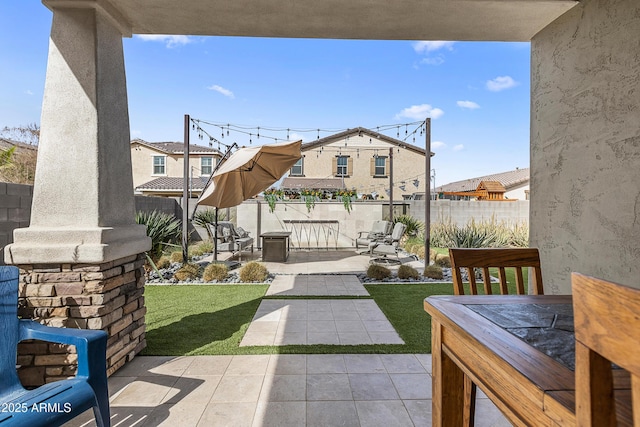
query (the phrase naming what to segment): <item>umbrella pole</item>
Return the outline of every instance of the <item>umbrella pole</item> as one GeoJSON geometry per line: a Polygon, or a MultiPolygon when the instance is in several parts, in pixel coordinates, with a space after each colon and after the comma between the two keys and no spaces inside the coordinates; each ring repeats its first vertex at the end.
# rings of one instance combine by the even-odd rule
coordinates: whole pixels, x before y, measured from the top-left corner
{"type": "Polygon", "coordinates": [[[215,217],[214,238],[214,249],[213,260],[217,262],[217,256],[218,244],[217,239],[218,241],[218,209],[216,206],[215,211],[215,217]]]}

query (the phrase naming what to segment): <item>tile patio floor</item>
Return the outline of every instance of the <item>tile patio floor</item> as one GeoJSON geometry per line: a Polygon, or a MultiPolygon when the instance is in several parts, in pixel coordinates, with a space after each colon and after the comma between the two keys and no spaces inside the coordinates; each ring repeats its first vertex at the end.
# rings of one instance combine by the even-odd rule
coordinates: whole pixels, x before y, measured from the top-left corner
{"type": "MultiPolygon", "coordinates": [[[[164,426],[187,427],[347,426],[362,427],[375,426],[390,427],[431,426],[431,354],[328,354],[310,355],[255,355],[175,357],[139,356],[109,378],[112,427],[147,427],[164,426]]],[[[387,340],[396,344],[400,338],[372,299],[311,299],[264,299],[240,345],[263,345],[327,343],[339,344],[371,343],[387,340]]],[[[353,273],[365,270],[369,257],[340,251],[294,251],[287,263],[266,263],[269,271],[277,275],[267,294],[273,297],[281,295],[366,296],[367,292],[354,275],[316,275],[320,273],[353,273]]],[[[511,426],[480,390],[476,406],[476,427],[511,426]]],[[[90,410],[64,427],[96,426],[90,410]]]]}
{"type": "MultiPolygon", "coordinates": [[[[112,427],[194,426],[199,427],[336,426],[373,427],[431,426],[431,358],[430,354],[370,355],[357,354],[349,355],[336,354],[332,355],[266,355],[167,357],[137,357],[110,378],[112,427]]],[[[510,426],[486,397],[480,396],[477,402],[476,423],[478,427],[510,426]]],[[[68,423],[64,427],[96,426],[90,410],[68,423]]]]}

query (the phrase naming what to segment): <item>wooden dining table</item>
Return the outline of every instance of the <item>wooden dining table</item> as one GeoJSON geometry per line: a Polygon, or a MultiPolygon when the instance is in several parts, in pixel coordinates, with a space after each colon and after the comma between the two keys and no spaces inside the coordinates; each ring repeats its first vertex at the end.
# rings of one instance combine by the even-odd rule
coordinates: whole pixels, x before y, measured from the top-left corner
{"type": "MultiPolygon", "coordinates": [[[[485,393],[514,426],[575,426],[575,340],[573,332],[572,296],[474,295],[469,296],[431,296],[424,301],[424,308],[431,316],[433,376],[432,414],[434,426],[463,426],[464,380],[465,374],[485,393]]],[[[618,419],[621,425],[632,425],[629,374],[622,370],[614,369],[618,419]]]]}

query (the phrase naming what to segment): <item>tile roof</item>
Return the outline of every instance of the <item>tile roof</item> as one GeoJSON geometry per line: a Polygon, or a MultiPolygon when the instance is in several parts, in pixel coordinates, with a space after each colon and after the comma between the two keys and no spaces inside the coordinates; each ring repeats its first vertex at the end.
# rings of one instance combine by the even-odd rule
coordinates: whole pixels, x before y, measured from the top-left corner
{"type": "MultiPolygon", "coordinates": [[[[163,152],[171,154],[184,154],[184,143],[180,142],[149,142],[139,139],[133,139],[130,144],[138,143],[163,152]]],[[[190,154],[212,154],[221,156],[220,151],[211,147],[204,146],[193,144],[189,144],[189,150],[190,154]]]]}
{"type": "Polygon", "coordinates": [[[344,186],[341,178],[316,178],[294,177],[287,177],[282,182],[280,188],[283,190],[316,189],[329,190],[343,189],[344,186]]]}
{"type": "MultiPolygon", "coordinates": [[[[141,185],[135,188],[138,191],[142,190],[169,191],[182,191],[184,179],[181,177],[160,177],[141,185]]],[[[192,181],[192,190],[202,190],[208,181],[208,177],[194,177],[192,181]]]]}
{"type": "Polygon", "coordinates": [[[443,185],[435,189],[436,192],[451,191],[475,191],[482,180],[483,181],[496,181],[502,184],[507,191],[516,186],[527,184],[530,178],[530,168],[523,168],[510,171],[458,181],[443,185]]]}

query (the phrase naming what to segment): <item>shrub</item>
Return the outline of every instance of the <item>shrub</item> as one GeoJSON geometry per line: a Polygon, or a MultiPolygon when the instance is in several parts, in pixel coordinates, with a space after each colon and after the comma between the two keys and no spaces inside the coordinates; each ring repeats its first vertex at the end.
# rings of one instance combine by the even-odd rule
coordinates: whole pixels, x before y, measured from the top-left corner
{"type": "Polygon", "coordinates": [[[430,255],[429,259],[435,261],[435,257],[436,258],[438,254],[435,250],[430,248],[430,255]]]}
{"type": "Polygon", "coordinates": [[[397,273],[397,277],[400,279],[418,279],[420,275],[416,269],[408,265],[401,265],[398,269],[397,273]]]}
{"type": "Polygon", "coordinates": [[[416,248],[413,252],[418,258],[424,259],[425,257],[425,247],[422,245],[417,247],[416,248]]]}
{"type": "Polygon", "coordinates": [[[406,227],[405,234],[408,236],[416,236],[424,230],[424,223],[410,215],[400,215],[395,218],[394,223],[403,223],[406,227]]]}
{"type": "Polygon", "coordinates": [[[375,264],[371,264],[368,268],[366,273],[368,277],[372,278],[376,280],[382,280],[391,276],[391,270],[386,267],[379,265],[375,264]]]}
{"type": "Polygon", "coordinates": [[[193,245],[188,248],[188,253],[189,257],[198,256],[200,256],[204,254],[204,253],[199,246],[200,245],[193,245]]]}
{"type": "Polygon", "coordinates": [[[188,264],[183,265],[179,270],[175,272],[174,276],[177,280],[182,281],[189,279],[193,280],[200,277],[200,266],[196,264],[188,264]]]}
{"type": "Polygon", "coordinates": [[[440,254],[436,254],[434,258],[434,264],[443,268],[451,268],[451,261],[449,256],[440,254]]]}
{"type": "Polygon", "coordinates": [[[443,272],[442,267],[435,265],[430,265],[424,268],[423,276],[433,279],[438,280],[443,279],[443,272]]]}
{"type": "Polygon", "coordinates": [[[182,263],[183,261],[183,256],[182,252],[178,251],[177,251],[170,253],[170,261],[173,263],[182,263]]]}
{"type": "Polygon", "coordinates": [[[207,282],[214,281],[214,280],[220,282],[227,278],[228,272],[228,268],[225,264],[219,263],[210,263],[204,270],[203,276],[203,280],[207,282]]]}
{"type": "Polygon", "coordinates": [[[159,257],[166,246],[176,243],[181,236],[182,232],[180,222],[172,215],[155,211],[147,212],[140,211],[136,213],[136,223],[146,225],[147,229],[147,235],[152,239],[152,246],[149,254],[154,260],[159,257]]]}
{"type": "Polygon", "coordinates": [[[214,249],[214,246],[212,241],[202,241],[198,246],[198,248],[203,254],[208,253],[212,253],[214,249]]]}
{"type": "Polygon", "coordinates": [[[160,269],[162,269],[170,267],[171,261],[168,256],[161,256],[159,260],[156,263],[156,267],[160,269]]]}
{"type": "Polygon", "coordinates": [[[254,261],[248,263],[240,269],[239,275],[241,282],[256,282],[260,283],[265,281],[268,276],[268,271],[266,267],[262,264],[254,261]]]}

